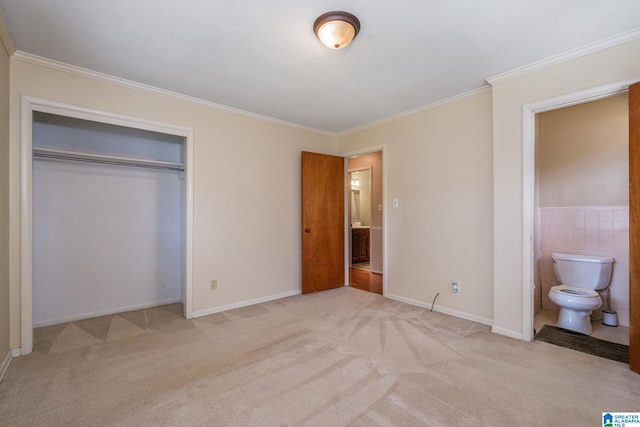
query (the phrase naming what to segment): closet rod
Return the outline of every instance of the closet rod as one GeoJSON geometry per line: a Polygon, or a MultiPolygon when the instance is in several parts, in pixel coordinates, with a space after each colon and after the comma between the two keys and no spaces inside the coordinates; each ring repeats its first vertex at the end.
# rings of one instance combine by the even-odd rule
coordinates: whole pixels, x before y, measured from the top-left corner
{"type": "Polygon", "coordinates": [[[75,152],[59,150],[39,148],[33,148],[33,155],[34,159],[56,160],[63,161],[76,161],[103,164],[154,169],[177,171],[184,171],[184,164],[178,163],[152,160],[136,159],[123,157],[75,152]]]}

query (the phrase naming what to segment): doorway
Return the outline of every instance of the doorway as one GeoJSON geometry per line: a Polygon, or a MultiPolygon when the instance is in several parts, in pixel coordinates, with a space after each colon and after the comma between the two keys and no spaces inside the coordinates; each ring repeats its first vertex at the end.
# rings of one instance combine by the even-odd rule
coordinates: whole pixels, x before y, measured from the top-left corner
{"type": "Polygon", "coordinates": [[[534,210],[536,205],[535,192],[535,169],[536,131],[535,126],[537,114],[560,108],[579,104],[604,98],[627,91],[630,84],[635,81],[630,79],[609,84],[541,101],[523,106],[523,222],[523,259],[523,274],[522,339],[526,341],[532,341],[534,328],[534,276],[535,266],[533,242],[534,238],[534,210]]]}
{"type": "Polygon", "coordinates": [[[383,151],[373,151],[347,157],[347,169],[348,175],[346,192],[347,196],[347,228],[349,276],[349,286],[374,293],[383,294],[384,251],[383,246],[384,224],[383,199],[383,151]]]}
{"type": "Polygon", "coordinates": [[[193,129],[98,111],[70,105],[23,96],[21,120],[21,170],[22,191],[21,220],[21,323],[21,354],[29,354],[33,349],[34,301],[34,244],[33,166],[34,146],[34,114],[42,113],[145,131],[155,132],[182,138],[183,188],[180,198],[182,244],[180,250],[182,273],[181,297],[183,305],[183,314],[187,319],[192,317],[193,221],[193,175],[192,171],[193,155],[193,129]]]}
{"type": "Polygon", "coordinates": [[[560,284],[555,274],[551,257],[553,252],[614,258],[613,273],[607,290],[600,292],[602,306],[591,314],[592,336],[607,341],[629,345],[629,299],[628,295],[629,271],[628,98],[625,92],[608,97],[536,114],[536,135],[534,233],[534,328],[539,332],[544,325],[556,326],[559,307],[550,300],[549,294],[551,287],[560,284]],[[615,311],[616,324],[605,325],[602,312],[604,308],[615,311]]]}

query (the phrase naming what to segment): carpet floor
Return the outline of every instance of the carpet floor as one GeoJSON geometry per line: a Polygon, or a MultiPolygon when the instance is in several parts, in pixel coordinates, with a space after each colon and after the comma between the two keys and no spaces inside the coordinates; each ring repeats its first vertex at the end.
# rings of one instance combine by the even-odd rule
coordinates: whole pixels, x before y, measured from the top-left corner
{"type": "Polygon", "coordinates": [[[97,326],[88,324],[42,334],[46,342],[34,353],[14,359],[0,387],[0,426],[284,426],[288,425],[315,426],[521,426],[576,425],[600,425],[603,411],[640,411],[640,377],[623,364],[542,342],[527,343],[492,333],[487,326],[387,299],[379,295],[347,287],[314,294],[296,296],[189,320],[170,314],[113,316],[106,334],[97,326]],[[77,333],[84,341],[82,346],[73,346],[71,336],[77,333]],[[90,333],[97,341],[88,343],[81,331],[90,333]],[[143,331],[130,327],[124,319],[143,331]]]}

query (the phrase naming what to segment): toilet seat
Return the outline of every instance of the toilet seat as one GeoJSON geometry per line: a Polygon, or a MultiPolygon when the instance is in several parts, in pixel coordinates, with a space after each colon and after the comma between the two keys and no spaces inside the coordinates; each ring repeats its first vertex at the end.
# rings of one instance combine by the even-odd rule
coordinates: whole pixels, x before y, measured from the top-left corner
{"type": "Polygon", "coordinates": [[[599,297],[599,293],[595,291],[596,290],[581,288],[562,284],[555,286],[551,287],[551,291],[561,294],[574,297],[583,298],[588,298],[599,297]]]}

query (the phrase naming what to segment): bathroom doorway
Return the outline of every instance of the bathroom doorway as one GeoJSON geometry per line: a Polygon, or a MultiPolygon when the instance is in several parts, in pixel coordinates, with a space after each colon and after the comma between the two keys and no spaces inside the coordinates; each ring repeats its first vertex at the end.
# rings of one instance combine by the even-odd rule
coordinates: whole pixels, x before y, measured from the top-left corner
{"type": "Polygon", "coordinates": [[[533,294],[534,330],[538,331],[545,325],[555,326],[559,308],[548,298],[549,288],[558,284],[550,255],[555,252],[583,255],[614,257],[614,268],[609,288],[610,302],[609,306],[606,292],[601,292],[603,306],[592,313],[593,338],[629,345],[629,212],[628,179],[628,95],[625,91],[587,102],[537,113],[535,117],[535,139],[533,212],[533,294]],[[602,323],[602,312],[604,308],[616,310],[618,321],[618,327],[607,326],[602,323]]]}
{"type": "Polygon", "coordinates": [[[347,179],[348,237],[349,286],[380,294],[383,294],[383,225],[382,150],[349,157],[347,161],[348,181],[347,179]]]}

